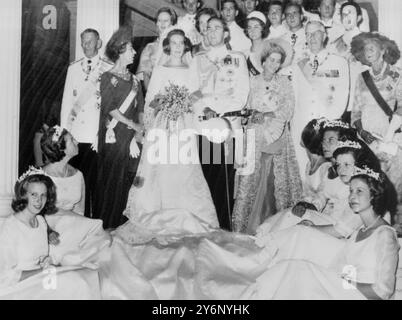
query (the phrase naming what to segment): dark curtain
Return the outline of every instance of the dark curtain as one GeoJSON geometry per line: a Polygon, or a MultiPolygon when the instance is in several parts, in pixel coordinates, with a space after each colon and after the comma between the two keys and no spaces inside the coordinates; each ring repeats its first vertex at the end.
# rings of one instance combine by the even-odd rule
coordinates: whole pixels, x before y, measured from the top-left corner
{"type": "Polygon", "coordinates": [[[33,147],[33,141],[35,134],[43,124],[53,125],[59,123],[60,108],[66,74],[69,62],[70,18],[70,13],[64,1],[60,0],[23,0],[22,23],[21,81],[20,126],[19,161],[19,168],[20,174],[26,170],[28,166],[34,164],[33,147]]]}

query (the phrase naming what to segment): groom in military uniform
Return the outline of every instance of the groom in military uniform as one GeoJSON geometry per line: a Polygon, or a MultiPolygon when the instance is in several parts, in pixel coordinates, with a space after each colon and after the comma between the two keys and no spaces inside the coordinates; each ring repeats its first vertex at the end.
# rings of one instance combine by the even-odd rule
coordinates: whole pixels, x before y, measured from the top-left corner
{"type": "MultiPolygon", "coordinates": [[[[229,38],[229,30],[225,22],[219,18],[213,17],[208,22],[207,37],[212,49],[208,51],[199,53],[194,57],[193,64],[199,77],[200,87],[200,98],[195,105],[208,119],[213,118],[220,114],[241,110],[245,108],[249,92],[249,77],[245,58],[242,53],[229,50],[226,45],[229,38]]],[[[234,177],[235,173],[234,162],[234,139],[241,128],[241,119],[237,117],[227,117],[231,129],[231,136],[223,143],[219,144],[206,141],[205,137],[200,138],[200,144],[199,148],[203,171],[212,195],[221,228],[231,230],[230,217],[233,208],[234,198],[234,177]]]]}
{"type": "Polygon", "coordinates": [[[83,173],[86,185],[85,190],[85,215],[91,217],[92,201],[92,196],[95,189],[96,177],[96,152],[92,149],[92,145],[96,142],[99,124],[100,109],[100,78],[102,74],[110,69],[112,65],[99,55],[99,50],[102,46],[102,42],[97,31],[93,29],[86,29],[81,34],[81,46],[84,53],[84,57],[70,64],[67,74],[62,103],[60,121],[62,127],[67,129],[78,142],[79,150],[79,155],[72,159],[71,164],[83,173]]]}

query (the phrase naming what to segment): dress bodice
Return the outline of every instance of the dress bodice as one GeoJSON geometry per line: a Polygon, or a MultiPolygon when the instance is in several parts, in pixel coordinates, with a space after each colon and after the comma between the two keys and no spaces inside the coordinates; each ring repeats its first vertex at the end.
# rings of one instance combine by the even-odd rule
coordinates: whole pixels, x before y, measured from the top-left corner
{"type": "Polygon", "coordinates": [[[351,279],[355,278],[357,283],[363,283],[374,284],[374,291],[382,298],[388,298],[393,293],[395,285],[395,279],[398,262],[398,253],[400,248],[395,230],[389,226],[380,226],[367,238],[360,241],[355,241],[359,231],[355,232],[347,242],[340,258],[337,263],[337,267],[339,272],[348,274],[351,279]]]}
{"type": "MultiPolygon", "coordinates": [[[[355,100],[352,115],[352,123],[359,119],[362,120],[363,129],[381,136],[385,135],[389,126],[389,118],[380,107],[365,83],[362,75],[359,75],[357,82],[357,87],[355,93],[355,100]]],[[[393,110],[396,104],[398,105],[397,114],[402,115],[402,91],[401,70],[397,67],[389,65],[385,65],[384,71],[378,76],[372,77],[375,85],[383,98],[387,103],[389,107],[393,110]]]]}
{"type": "Polygon", "coordinates": [[[40,258],[48,256],[49,250],[47,235],[47,226],[43,216],[37,216],[38,224],[38,228],[32,228],[26,225],[12,214],[2,223],[0,235],[0,287],[11,285],[19,281],[22,271],[38,269],[38,265],[40,258]]]}
{"type": "Polygon", "coordinates": [[[353,231],[360,227],[362,223],[360,216],[355,214],[351,209],[349,205],[349,186],[341,181],[339,177],[332,179],[328,179],[328,169],[326,174],[325,174],[316,194],[312,199],[311,203],[313,203],[319,211],[331,220],[337,232],[347,237],[354,232],[353,231]]]}
{"type": "Polygon", "coordinates": [[[322,164],[321,165],[314,173],[310,175],[311,166],[311,162],[308,162],[307,166],[306,167],[306,176],[303,187],[304,197],[305,201],[310,202],[311,202],[313,198],[317,193],[319,189],[319,187],[324,178],[328,173],[328,169],[332,166],[330,162],[326,162],[322,164]]]}
{"type": "MultiPolygon", "coordinates": [[[[57,200],[56,204],[57,208],[68,211],[73,210],[75,205],[80,202],[83,195],[85,186],[84,181],[83,175],[81,171],[77,170],[75,174],[69,177],[51,177],[56,186],[57,194],[57,200]]],[[[81,213],[80,211],[76,213],[81,213]]]]}
{"type": "Polygon", "coordinates": [[[283,133],[285,123],[292,118],[294,109],[294,95],[292,89],[291,83],[287,77],[280,75],[275,75],[273,79],[268,83],[263,79],[263,75],[261,74],[252,78],[250,85],[249,108],[262,112],[274,112],[274,118],[266,116],[263,124],[254,124],[249,121],[248,128],[256,128],[256,145],[260,144],[264,150],[267,146],[281,137],[283,133]]]}

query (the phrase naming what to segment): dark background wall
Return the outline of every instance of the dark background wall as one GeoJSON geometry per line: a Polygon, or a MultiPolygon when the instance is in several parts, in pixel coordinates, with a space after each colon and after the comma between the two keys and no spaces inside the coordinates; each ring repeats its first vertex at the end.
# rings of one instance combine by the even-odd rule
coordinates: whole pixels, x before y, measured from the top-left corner
{"type": "Polygon", "coordinates": [[[69,64],[70,32],[70,13],[63,0],[23,0],[21,68],[21,89],[20,122],[19,165],[20,173],[25,171],[29,165],[34,165],[33,148],[33,137],[45,121],[51,125],[58,123],[62,96],[67,69],[69,64]]]}

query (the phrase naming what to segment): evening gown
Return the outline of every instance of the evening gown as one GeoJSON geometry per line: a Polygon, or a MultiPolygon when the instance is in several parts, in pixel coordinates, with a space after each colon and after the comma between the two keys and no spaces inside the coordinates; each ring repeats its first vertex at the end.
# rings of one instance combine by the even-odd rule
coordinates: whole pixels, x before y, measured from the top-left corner
{"type": "Polygon", "coordinates": [[[124,113],[125,118],[131,119],[138,123],[139,113],[143,112],[143,98],[141,88],[138,80],[133,75],[128,81],[110,72],[105,72],[101,78],[101,108],[98,139],[98,174],[94,217],[102,219],[104,228],[115,228],[122,224],[126,221],[123,212],[126,206],[128,195],[134,176],[138,158],[131,158],[129,154],[129,146],[134,136],[135,132],[119,121],[114,129],[116,143],[106,143],[105,138],[107,129],[105,124],[113,118],[108,114],[114,110],[118,110],[132,89],[137,95],[124,113]]]}

